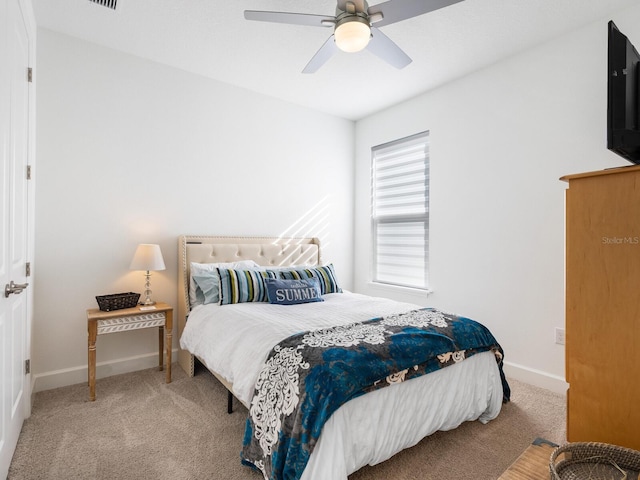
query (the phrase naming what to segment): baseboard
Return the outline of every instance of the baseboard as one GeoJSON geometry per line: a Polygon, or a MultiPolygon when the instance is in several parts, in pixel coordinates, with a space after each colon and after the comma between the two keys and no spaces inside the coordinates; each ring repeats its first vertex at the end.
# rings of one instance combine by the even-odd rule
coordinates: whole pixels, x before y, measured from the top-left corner
{"type": "Polygon", "coordinates": [[[531,368],[505,361],[504,364],[504,372],[507,378],[512,378],[519,381],[542,388],[561,394],[566,394],[568,386],[564,378],[531,368]]]}
{"type": "MultiPolygon", "coordinates": [[[[87,365],[41,373],[33,375],[32,384],[32,394],[41,391],[82,383],[88,383],[88,378],[87,365]]],[[[151,353],[143,355],[136,356],[105,362],[96,363],[96,379],[137,371],[158,366],[158,353],[151,353]]],[[[177,358],[177,349],[172,350],[172,358],[177,358]]]]}
{"type": "MultiPolygon", "coordinates": [[[[562,394],[566,393],[568,385],[563,378],[534,369],[504,361],[504,371],[506,376],[522,382],[562,394]]],[[[46,372],[38,374],[32,374],[31,382],[32,386],[31,393],[87,382],[87,365],[77,367],[46,372]]],[[[136,371],[157,366],[158,358],[157,352],[106,362],[101,362],[96,365],[96,378],[104,378],[114,375],[136,371]]],[[[177,358],[178,349],[173,349],[172,357],[177,358]]]]}

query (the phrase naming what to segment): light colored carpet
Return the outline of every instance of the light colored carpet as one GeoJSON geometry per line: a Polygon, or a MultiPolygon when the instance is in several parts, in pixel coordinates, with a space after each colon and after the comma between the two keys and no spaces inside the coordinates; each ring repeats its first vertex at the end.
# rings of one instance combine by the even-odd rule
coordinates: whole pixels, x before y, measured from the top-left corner
{"type": "MultiPolygon", "coordinates": [[[[226,414],[226,391],[205,369],[200,369],[194,378],[189,378],[174,364],[172,384],[164,384],[164,372],[152,369],[102,379],[97,381],[97,401],[88,403],[88,386],[82,384],[36,393],[31,417],[25,422],[9,472],[9,480],[62,479],[158,479],[185,480],[189,479],[260,480],[261,476],[240,463],[239,453],[247,410],[235,401],[233,415],[226,414]]],[[[537,436],[558,443],[565,442],[565,397],[511,379],[512,401],[504,406],[498,418],[486,425],[470,421],[450,432],[438,432],[381,464],[364,468],[350,476],[350,480],[437,480],[495,480],[537,436]]]]}

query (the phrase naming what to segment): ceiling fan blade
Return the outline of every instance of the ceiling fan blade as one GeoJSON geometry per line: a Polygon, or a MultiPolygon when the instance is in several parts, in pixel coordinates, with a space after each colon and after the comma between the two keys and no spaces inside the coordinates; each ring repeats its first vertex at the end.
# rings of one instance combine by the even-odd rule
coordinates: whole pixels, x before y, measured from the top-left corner
{"type": "Polygon", "coordinates": [[[412,59],[390,39],[375,27],[371,27],[372,36],[368,45],[367,44],[367,49],[374,54],[391,65],[399,69],[404,68],[412,62],[412,59]]]}
{"type": "Polygon", "coordinates": [[[430,12],[462,1],[464,0],[390,0],[373,6],[368,9],[368,14],[371,16],[375,14],[382,14],[382,20],[376,21],[374,26],[379,27],[391,24],[430,12]]]}
{"type": "Polygon", "coordinates": [[[336,51],[337,47],[334,40],[334,35],[332,34],[323,45],[316,53],[305,67],[302,73],[309,74],[314,73],[331,58],[336,51]]]}
{"type": "Polygon", "coordinates": [[[335,25],[335,17],[331,16],[295,13],[279,12],[263,11],[245,10],[244,15],[245,19],[250,20],[270,22],[301,25],[324,27],[335,25]]]}

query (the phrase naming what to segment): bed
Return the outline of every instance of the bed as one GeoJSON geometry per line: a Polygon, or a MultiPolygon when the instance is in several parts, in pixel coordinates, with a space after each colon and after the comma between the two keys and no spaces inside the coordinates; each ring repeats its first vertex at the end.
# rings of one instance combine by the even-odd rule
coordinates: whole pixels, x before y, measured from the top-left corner
{"type": "MultiPolygon", "coordinates": [[[[319,239],[313,238],[179,236],[179,285],[178,322],[180,342],[178,363],[192,377],[196,358],[229,390],[229,412],[233,395],[249,410],[245,440],[237,439],[244,463],[261,471],[265,478],[343,479],[365,465],[374,465],[415,444],[435,431],[452,429],[467,421],[488,422],[498,416],[502,403],[509,399],[509,390],[501,368],[503,351],[497,344],[483,338],[488,348],[469,348],[463,359],[439,355],[436,361],[450,366],[419,370],[418,365],[393,374],[356,394],[343,394],[348,401],[323,412],[321,422],[312,423],[304,417],[300,421],[311,434],[297,424],[290,429],[296,434],[295,441],[269,430],[274,422],[270,418],[266,434],[261,418],[260,398],[301,399],[297,384],[283,386],[287,393],[279,392],[271,383],[262,381],[273,359],[287,349],[292,340],[304,338],[307,344],[294,346],[291,351],[309,348],[308,338],[349,328],[390,332],[390,324],[389,319],[426,318],[434,325],[433,318],[459,321],[459,317],[416,305],[342,291],[338,276],[332,266],[323,266],[319,239]],[[242,280],[225,276],[243,271],[247,278],[273,286],[305,280],[304,286],[313,287],[316,297],[283,305],[252,301],[235,303],[233,286],[242,280]],[[218,296],[203,301],[203,294],[208,292],[209,273],[202,274],[203,268],[218,280],[218,296]],[[284,443],[288,445],[304,440],[289,462],[278,448],[284,443]],[[312,272],[308,277],[286,277],[297,271],[312,272]],[[261,448],[268,461],[251,457],[261,448]],[[329,280],[315,277],[326,274],[329,280]]],[[[300,379],[317,368],[299,362],[300,379]]],[[[382,347],[372,342],[367,366],[382,347]]],[[[348,345],[347,356],[365,347],[359,344],[348,345]]],[[[325,358],[331,350],[321,350],[317,357],[325,358]]],[[[259,293],[252,294],[267,297],[276,290],[259,293]]],[[[297,420],[301,414],[286,413],[297,420]]]]}

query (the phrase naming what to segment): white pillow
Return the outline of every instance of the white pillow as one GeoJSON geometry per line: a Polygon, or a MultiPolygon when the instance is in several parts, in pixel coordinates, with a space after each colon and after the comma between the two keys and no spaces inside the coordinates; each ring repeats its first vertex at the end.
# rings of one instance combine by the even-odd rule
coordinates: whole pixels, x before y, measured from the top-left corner
{"type": "Polygon", "coordinates": [[[244,261],[221,263],[204,263],[206,264],[190,262],[190,278],[189,293],[190,307],[193,308],[204,303],[204,294],[193,278],[195,276],[210,276],[214,278],[214,289],[219,289],[219,278],[216,271],[217,268],[236,269],[259,269],[260,267],[254,260],[242,260],[244,261]]]}

